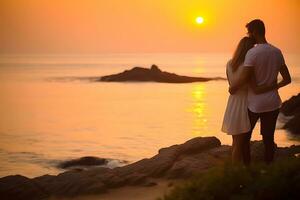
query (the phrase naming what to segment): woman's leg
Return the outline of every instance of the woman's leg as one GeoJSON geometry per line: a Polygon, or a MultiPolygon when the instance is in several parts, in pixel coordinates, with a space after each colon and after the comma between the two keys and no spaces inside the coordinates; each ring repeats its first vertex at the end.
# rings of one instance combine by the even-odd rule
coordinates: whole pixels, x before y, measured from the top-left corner
{"type": "Polygon", "coordinates": [[[243,161],[243,148],[245,139],[244,138],[244,134],[237,134],[239,135],[234,135],[232,136],[233,140],[232,145],[232,162],[235,163],[242,163],[243,161]]]}

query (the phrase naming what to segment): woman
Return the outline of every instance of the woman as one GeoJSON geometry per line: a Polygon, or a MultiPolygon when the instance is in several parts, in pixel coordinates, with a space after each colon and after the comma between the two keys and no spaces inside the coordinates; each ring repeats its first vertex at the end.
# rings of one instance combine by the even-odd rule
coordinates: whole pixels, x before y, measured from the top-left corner
{"type": "MultiPolygon", "coordinates": [[[[249,164],[250,158],[245,158],[249,155],[250,147],[250,135],[246,133],[250,131],[251,127],[248,115],[247,97],[248,89],[248,85],[239,86],[239,90],[233,95],[229,96],[221,130],[226,133],[232,136],[233,140],[232,147],[232,162],[244,162],[245,165],[249,164]]],[[[226,73],[229,85],[234,85],[238,80],[241,75],[243,68],[243,63],[248,50],[254,47],[255,43],[254,40],[248,37],[243,37],[240,41],[231,60],[227,64],[226,69],[226,73]]],[[[272,86],[257,86],[252,84],[251,86],[256,93],[262,93],[273,89],[272,86]]],[[[255,80],[250,82],[255,84],[255,80]]]]}

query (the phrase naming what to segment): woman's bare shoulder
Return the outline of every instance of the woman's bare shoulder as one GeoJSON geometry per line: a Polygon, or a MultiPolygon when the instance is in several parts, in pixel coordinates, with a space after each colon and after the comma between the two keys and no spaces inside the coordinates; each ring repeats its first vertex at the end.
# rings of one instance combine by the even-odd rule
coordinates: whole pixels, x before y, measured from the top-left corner
{"type": "Polygon", "coordinates": [[[231,66],[232,60],[231,59],[227,61],[229,62],[226,63],[226,69],[229,70],[230,70],[232,65],[231,66]]]}

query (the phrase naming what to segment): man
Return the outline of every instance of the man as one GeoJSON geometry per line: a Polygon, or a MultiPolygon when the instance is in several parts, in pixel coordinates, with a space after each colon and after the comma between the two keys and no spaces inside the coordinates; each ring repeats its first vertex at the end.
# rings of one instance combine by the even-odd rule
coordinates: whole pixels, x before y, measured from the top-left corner
{"type": "Polygon", "coordinates": [[[244,164],[248,165],[250,162],[250,141],[252,132],[259,118],[260,119],[261,125],[261,135],[262,135],[265,148],[265,162],[269,163],[273,161],[275,149],[274,137],[274,133],[277,119],[281,105],[281,100],[277,90],[291,83],[291,78],[283,56],[280,50],[267,42],[265,35],[265,27],[263,21],[256,19],[247,24],[246,27],[248,31],[248,35],[256,41],[256,45],[247,52],[244,63],[243,71],[239,81],[234,85],[230,87],[229,92],[233,93],[245,82],[254,82],[257,86],[264,85],[269,85],[271,89],[268,92],[260,93],[249,86],[248,95],[248,113],[251,125],[251,129],[245,136],[245,149],[243,149],[244,160],[244,164]],[[277,83],[277,77],[280,72],[283,80],[277,83]]]}

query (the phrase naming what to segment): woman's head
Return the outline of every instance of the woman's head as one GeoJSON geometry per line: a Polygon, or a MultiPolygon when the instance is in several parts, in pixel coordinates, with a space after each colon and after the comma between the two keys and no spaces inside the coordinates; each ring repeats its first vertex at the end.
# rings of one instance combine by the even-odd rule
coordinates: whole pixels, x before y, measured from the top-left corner
{"type": "Polygon", "coordinates": [[[249,37],[243,37],[240,41],[236,49],[232,59],[231,64],[233,71],[237,70],[240,65],[244,62],[246,54],[250,48],[254,47],[255,43],[254,39],[253,39],[249,37]]]}
{"type": "Polygon", "coordinates": [[[247,27],[249,37],[254,38],[261,37],[265,37],[265,26],[263,21],[259,19],[256,19],[246,24],[246,29],[247,27]]]}

